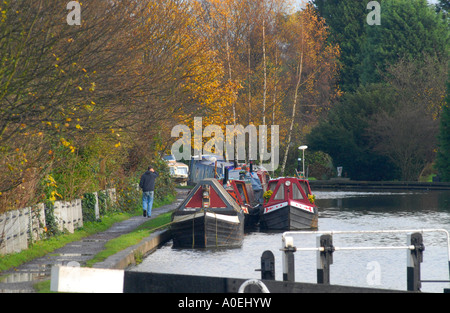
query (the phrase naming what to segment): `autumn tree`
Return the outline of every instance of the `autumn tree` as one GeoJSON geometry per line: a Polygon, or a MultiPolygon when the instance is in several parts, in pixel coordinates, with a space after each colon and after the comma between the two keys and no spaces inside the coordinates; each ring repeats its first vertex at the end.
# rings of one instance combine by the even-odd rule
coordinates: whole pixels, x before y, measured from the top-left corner
{"type": "MultiPolygon", "coordinates": [[[[286,48],[284,52],[290,59],[286,63],[286,74],[287,74],[292,104],[289,105],[291,112],[289,119],[288,134],[286,142],[284,157],[281,172],[284,173],[293,136],[295,123],[298,120],[299,112],[319,113],[328,107],[330,98],[336,95],[335,77],[338,70],[337,59],[339,55],[339,51],[338,47],[328,43],[328,31],[323,19],[318,16],[312,5],[308,4],[306,9],[291,16],[285,21],[283,34],[285,39],[284,44],[286,48]],[[323,96],[327,100],[321,101],[323,96]]],[[[305,121],[304,117],[301,121],[305,121]]]]}
{"type": "Polygon", "coordinates": [[[100,81],[111,76],[111,71],[115,71],[118,55],[109,52],[127,48],[125,42],[111,40],[118,34],[123,33],[130,23],[129,15],[123,14],[133,9],[131,3],[120,2],[113,6],[101,1],[95,1],[83,7],[84,24],[80,27],[67,25],[66,18],[68,13],[65,1],[39,1],[35,2],[21,0],[2,3],[2,18],[0,24],[0,59],[2,63],[0,73],[0,144],[2,156],[0,192],[11,196],[12,201],[6,201],[4,205],[23,205],[34,197],[33,192],[37,183],[49,170],[49,162],[56,147],[60,147],[70,153],[74,153],[76,149],[75,138],[81,138],[89,132],[106,130],[111,124],[111,119],[101,118],[111,110],[107,101],[103,107],[98,106],[98,99],[114,98],[115,88],[111,87],[102,89],[107,93],[100,95],[96,93],[100,81]],[[107,17],[104,13],[110,11],[112,15],[107,17]]]}
{"type": "Polygon", "coordinates": [[[0,191],[4,206],[23,206],[42,196],[34,194],[41,180],[50,173],[64,183],[65,196],[70,198],[106,185],[108,179],[114,180],[112,169],[120,172],[122,163],[129,169],[137,167],[129,160],[149,160],[143,156],[157,157],[155,138],[171,132],[166,129],[178,119],[203,111],[208,113],[220,111],[220,102],[235,91],[222,82],[223,71],[221,63],[216,61],[216,52],[208,47],[197,23],[201,13],[195,9],[195,4],[181,0],[140,2],[131,1],[92,1],[82,4],[82,19],[80,27],[67,25],[67,2],[57,0],[32,2],[28,0],[2,2],[0,29],[0,63],[0,152],[2,156],[0,165],[0,191]],[[84,175],[90,180],[84,183],[80,176],[88,168],[92,168],[95,175],[84,175]],[[17,192],[22,190],[28,194],[24,196],[17,192]]]}

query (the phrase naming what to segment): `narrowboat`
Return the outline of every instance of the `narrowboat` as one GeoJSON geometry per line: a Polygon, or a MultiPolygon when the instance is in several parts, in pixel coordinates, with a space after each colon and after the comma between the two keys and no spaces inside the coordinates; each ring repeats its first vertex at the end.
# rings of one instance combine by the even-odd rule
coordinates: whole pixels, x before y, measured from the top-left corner
{"type": "Polygon", "coordinates": [[[228,180],[224,185],[225,190],[231,195],[234,200],[241,208],[244,213],[244,231],[251,231],[258,225],[260,217],[260,212],[263,205],[254,201],[254,194],[251,185],[247,183],[243,180],[228,180]]]}
{"type": "Polygon", "coordinates": [[[174,248],[208,248],[237,247],[241,246],[244,236],[244,213],[241,208],[224,188],[216,179],[210,178],[201,181],[195,186],[184,201],[173,214],[171,228],[174,248]]]}
{"type": "Polygon", "coordinates": [[[308,180],[296,178],[280,178],[269,181],[269,189],[266,193],[266,198],[261,215],[260,228],[266,230],[309,230],[318,228],[318,209],[314,202],[314,197],[311,192],[310,186],[308,180]]]}

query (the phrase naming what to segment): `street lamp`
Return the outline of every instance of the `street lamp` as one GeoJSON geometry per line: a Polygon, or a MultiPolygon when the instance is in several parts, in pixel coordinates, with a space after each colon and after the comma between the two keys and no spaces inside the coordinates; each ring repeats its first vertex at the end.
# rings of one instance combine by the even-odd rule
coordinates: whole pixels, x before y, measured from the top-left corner
{"type": "Polygon", "coordinates": [[[304,145],[302,147],[301,145],[298,149],[303,151],[303,174],[306,178],[305,173],[305,150],[309,149],[308,148],[308,146],[304,145]]]}

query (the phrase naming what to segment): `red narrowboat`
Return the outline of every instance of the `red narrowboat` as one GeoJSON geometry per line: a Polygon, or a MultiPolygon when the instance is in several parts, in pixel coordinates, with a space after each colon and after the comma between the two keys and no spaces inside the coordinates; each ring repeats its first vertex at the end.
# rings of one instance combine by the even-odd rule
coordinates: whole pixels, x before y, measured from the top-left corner
{"type": "Polygon", "coordinates": [[[229,247],[241,247],[244,236],[244,213],[241,208],[217,180],[209,178],[201,181],[192,190],[183,202],[172,215],[172,220],[171,229],[174,248],[206,248],[229,247]]]}
{"type": "Polygon", "coordinates": [[[306,230],[318,228],[318,209],[314,202],[310,187],[308,180],[296,178],[280,178],[269,181],[269,188],[272,192],[269,199],[266,192],[267,201],[265,200],[263,210],[261,214],[260,227],[266,230],[306,230]]]}
{"type": "Polygon", "coordinates": [[[252,230],[258,225],[259,221],[262,204],[257,203],[254,197],[254,193],[251,184],[243,180],[228,180],[224,186],[225,189],[242,209],[244,213],[245,219],[245,225],[244,223],[245,230],[252,230]]]}

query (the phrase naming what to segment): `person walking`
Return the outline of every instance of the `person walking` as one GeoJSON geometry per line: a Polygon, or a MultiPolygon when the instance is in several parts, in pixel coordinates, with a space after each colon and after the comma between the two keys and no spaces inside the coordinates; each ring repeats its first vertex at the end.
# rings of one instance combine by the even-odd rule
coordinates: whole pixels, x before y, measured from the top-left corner
{"type": "Polygon", "coordinates": [[[159,175],[159,173],[155,171],[153,167],[149,166],[147,171],[141,177],[139,186],[142,190],[143,194],[143,216],[150,218],[152,213],[154,194],[155,183],[156,179],[159,175]]]}

